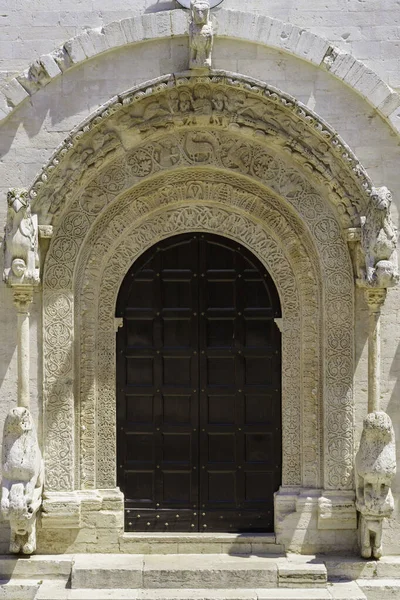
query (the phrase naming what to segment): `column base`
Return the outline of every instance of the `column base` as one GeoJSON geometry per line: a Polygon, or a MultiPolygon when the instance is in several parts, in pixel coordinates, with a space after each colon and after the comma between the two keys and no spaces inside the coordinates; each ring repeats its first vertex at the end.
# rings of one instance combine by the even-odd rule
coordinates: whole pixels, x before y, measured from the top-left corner
{"type": "Polygon", "coordinates": [[[275,531],[277,543],[283,545],[286,551],[300,554],[333,553],[338,551],[357,552],[358,548],[357,521],[357,515],[355,505],[355,493],[350,491],[307,489],[298,487],[282,487],[275,495],[275,531]]]}

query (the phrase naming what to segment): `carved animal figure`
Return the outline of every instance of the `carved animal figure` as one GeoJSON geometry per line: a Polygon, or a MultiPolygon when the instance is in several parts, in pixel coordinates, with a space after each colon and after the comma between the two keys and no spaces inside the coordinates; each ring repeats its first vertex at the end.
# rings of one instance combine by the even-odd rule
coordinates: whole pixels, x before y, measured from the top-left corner
{"type": "Polygon", "coordinates": [[[391,192],[385,187],[373,189],[369,208],[362,224],[362,245],[365,258],[365,278],[367,283],[379,287],[389,287],[395,285],[398,279],[396,244],[397,240],[397,230],[393,223],[390,211],[392,200],[391,192]]]}
{"type": "Polygon", "coordinates": [[[12,408],[5,420],[3,434],[1,510],[3,517],[9,520],[11,529],[10,546],[10,553],[18,553],[31,554],[36,550],[36,517],[42,501],[43,481],[44,471],[43,462],[37,439],[35,427],[29,410],[23,407],[12,408]]]}
{"type": "Polygon", "coordinates": [[[209,0],[191,0],[191,9],[190,40],[190,69],[198,69],[211,68],[211,59],[213,43],[213,27],[210,18],[210,4],[209,0]]]}
{"type": "Polygon", "coordinates": [[[38,234],[37,217],[31,215],[30,203],[27,191],[22,189],[14,188],[9,190],[7,195],[8,207],[7,222],[5,230],[5,243],[4,247],[5,257],[5,265],[3,278],[6,283],[15,284],[27,283],[32,284],[39,282],[38,234]]]}
{"type": "Polygon", "coordinates": [[[382,557],[382,523],[384,518],[390,516],[394,509],[394,502],[390,486],[396,471],[396,453],[394,431],[390,417],[384,411],[376,411],[367,415],[365,420],[359,449],[355,460],[357,508],[361,514],[361,553],[364,558],[369,558],[373,555],[376,559],[382,557]]]}
{"type": "Polygon", "coordinates": [[[190,159],[197,162],[206,162],[211,160],[214,155],[215,149],[215,140],[209,133],[191,132],[186,136],[185,147],[186,152],[190,159]]]}

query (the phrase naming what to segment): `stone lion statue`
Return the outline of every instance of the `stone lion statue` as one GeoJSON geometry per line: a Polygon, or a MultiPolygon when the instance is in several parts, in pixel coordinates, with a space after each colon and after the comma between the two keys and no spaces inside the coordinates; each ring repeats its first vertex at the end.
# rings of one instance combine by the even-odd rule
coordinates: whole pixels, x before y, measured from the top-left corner
{"type": "Polygon", "coordinates": [[[191,13],[190,36],[190,69],[207,69],[211,68],[211,59],[213,43],[213,27],[210,18],[210,4],[209,0],[191,0],[191,13]]]}
{"type": "Polygon", "coordinates": [[[396,471],[396,454],[394,430],[390,417],[384,411],[376,411],[367,415],[364,422],[360,445],[355,461],[356,481],[356,491],[357,499],[356,506],[361,515],[361,553],[364,558],[372,557],[379,559],[382,555],[382,529],[383,519],[390,516],[394,509],[394,502],[390,486],[396,471]]]}
{"type": "Polygon", "coordinates": [[[397,230],[391,218],[391,211],[392,195],[389,189],[385,187],[373,188],[371,196],[371,201],[366,215],[362,224],[362,247],[365,260],[365,277],[366,283],[377,287],[386,288],[395,285],[399,279],[398,270],[396,246],[397,242],[397,230]]]}
{"type": "Polygon", "coordinates": [[[5,237],[4,250],[5,254],[4,275],[4,281],[9,284],[34,284],[39,282],[38,232],[37,216],[31,214],[30,201],[26,190],[17,188],[13,188],[8,191],[7,198],[8,205],[7,222],[5,230],[5,237]]]}
{"type": "Polygon", "coordinates": [[[43,462],[37,439],[35,427],[29,409],[22,407],[18,407],[10,410],[6,418],[3,433],[1,510],[3,517],[9,520],[11,529],[10,546],[10,553],[17,553],[32,554],[36,549],[36,517],[42,501],[44,471],[43,462]]]}

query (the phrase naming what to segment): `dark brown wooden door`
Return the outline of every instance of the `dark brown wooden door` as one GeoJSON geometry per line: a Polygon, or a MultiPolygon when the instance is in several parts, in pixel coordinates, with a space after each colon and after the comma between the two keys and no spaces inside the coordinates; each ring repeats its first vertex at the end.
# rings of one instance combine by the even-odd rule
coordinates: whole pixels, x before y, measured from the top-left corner
{"type": "Polygon", "coordinates": [[[209,234],[187,234],[169,238],[146,252],[132,267],[122,284],[117,303],[117,315],[124,318],[123,326],[117,334],[117,376],[118,484],[125,495],[125,530],[130,531],[147,531],[264,532],[273,531],[273,495],[281,483],[281,351],[280,332],[273,319],[281,316],[278,295],[269,274],[253,255],[237,243],[209,234]]]}

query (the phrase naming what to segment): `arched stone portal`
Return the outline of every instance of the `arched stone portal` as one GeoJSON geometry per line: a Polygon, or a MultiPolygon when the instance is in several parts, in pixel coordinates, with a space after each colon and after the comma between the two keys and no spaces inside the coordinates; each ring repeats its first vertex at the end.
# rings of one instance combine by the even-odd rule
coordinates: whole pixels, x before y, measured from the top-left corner
{"type": "Polygon", "coordinates": [[[245,247],[225,237],[202,233],[186,233],[158,241],[136,260],[126,275],[118,294],[116,314],[122,321],[116,342],[117,483],[125,497],[125,530],[129,532],[150,532],[265,533],[274,531],[274,496],[281,484],[282,437],[281,416],[281,311],[278,293],[267,271],[245,247]]]}
{"type": "Polygon", "coordinates": [[[120,285],[133,262],[155,242],[179,233],[207,232],[225,236],[247,247],[271,274],[279,293],[282,309],[282,367],[283,485],[276,497],[276,532],[288,547],[298,548],[297,533],[307,530],[307,539],[301,549],[322,549],[333,540],[340,512],[341,528],[350,530],[342,536],[342,547],[354,546],[356,525],[353,486],[353,310],[354,278],[348,241],[357,238],[362,216],[366,211],[372,191],[370,180],[348,148],[328,126],[292,98],[253,81],[220,73],[206,77],[167,77],[115,99],[72,134],[31,189],[32,204],[44,231],[49,224],[54,228],[43,273],[44,382],[44,430],[47,485],[43,539],[57,526],[80,528],[91,501],[101,511],[115,509],[118,520],[108,527],[116,532],[114,549],[123,526],[121,496],[116,492],[115,401],[115,306],[120,285]],[[298,513],[305,509],[310,514],[306,528],[298,513]]]}

